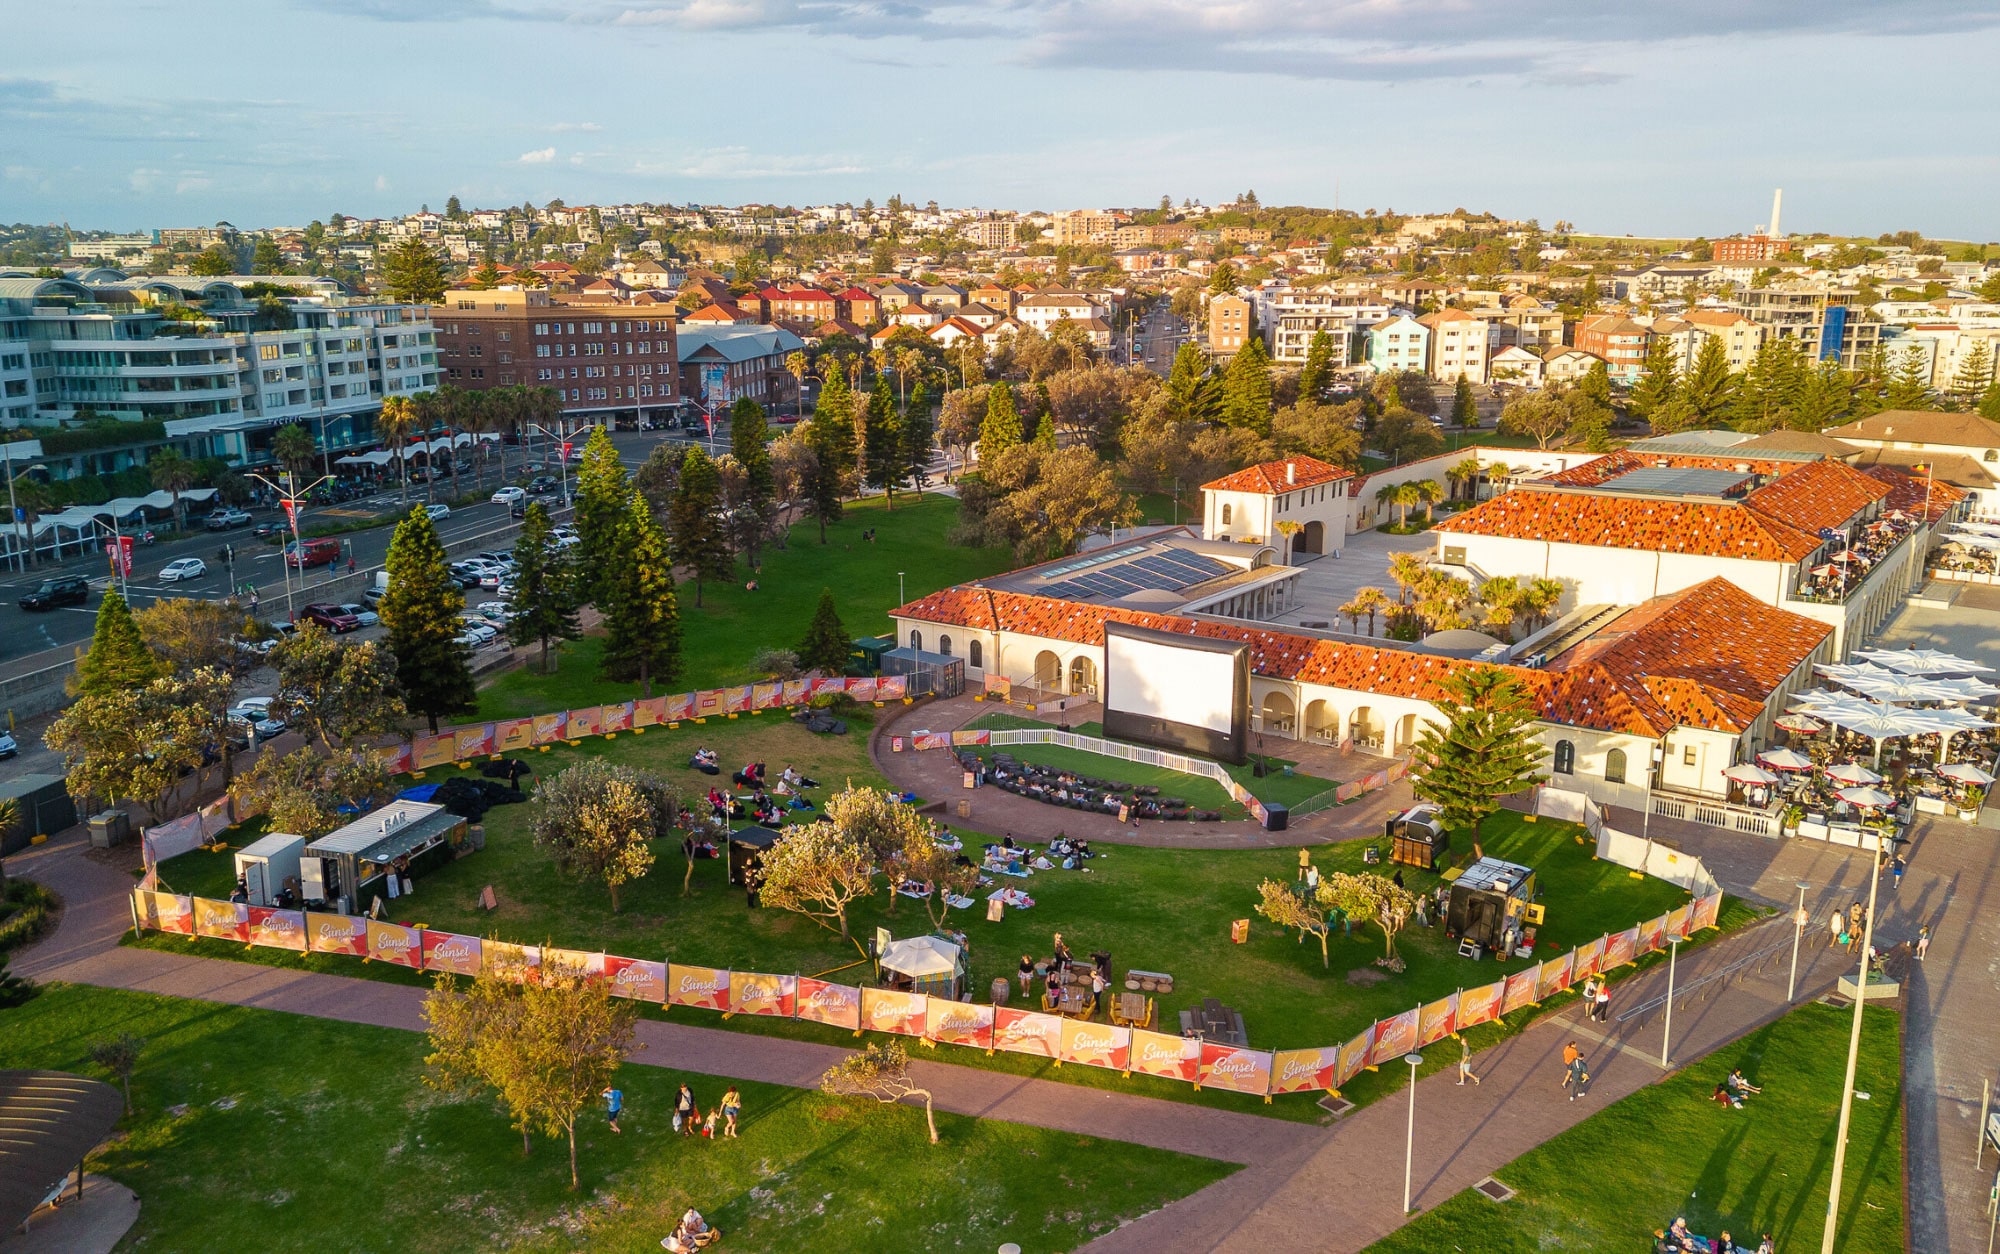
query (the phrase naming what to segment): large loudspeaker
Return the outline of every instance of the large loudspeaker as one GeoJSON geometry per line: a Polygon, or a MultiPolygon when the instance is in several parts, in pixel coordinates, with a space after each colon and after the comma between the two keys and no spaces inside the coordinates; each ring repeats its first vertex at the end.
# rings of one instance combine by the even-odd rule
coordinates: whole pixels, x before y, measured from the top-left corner
{"type": "Polygon", "coordinates": [[[1264,803],[1265,816],[1263,823],[1264,829],[1268,831],[1282,831],[1288,829],[1289,819],[1289,811],[1287,806],[1279,803],[1264,803]]]}

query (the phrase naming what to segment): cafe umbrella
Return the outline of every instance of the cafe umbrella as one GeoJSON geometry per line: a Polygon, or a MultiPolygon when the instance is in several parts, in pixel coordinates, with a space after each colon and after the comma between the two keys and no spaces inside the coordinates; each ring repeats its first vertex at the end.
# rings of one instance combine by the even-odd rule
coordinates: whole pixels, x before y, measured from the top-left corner
{"type": "Polygon", "coordinates": [[[1778,748],[1764,751],[1758,755],[1758,761],[1763,765],[1774,770],[1783,771],[1804,771],[1812,769],[1813,763],[1809,757],[1789,748],[1778,748]]]}
{"type": "Polygon", "coordinates": [[[1835,794],[1840,799],[1862,809],[1879,810],[1892,806],[1895,802],[1895,796],[1880,789],[1868,786],[1857,786],[1838,789],[1835,794]]]}
{"type": "Polygon", "coordinates": [[[1857,763],[1844,763],[1831,768],[1826,772],[1829,778],[1841,783],[1851,785],[1869,785],[1881,782],[1882,777],[1873,771],[1857,763]]]}
{"type": "Polygon", "coordinates": [[[1949,763],[1937,769],[1937,774],[1959,783],[1982,787],[1991,784],[1995,777],[1975,764],[1969,763],[1949,763]]]}

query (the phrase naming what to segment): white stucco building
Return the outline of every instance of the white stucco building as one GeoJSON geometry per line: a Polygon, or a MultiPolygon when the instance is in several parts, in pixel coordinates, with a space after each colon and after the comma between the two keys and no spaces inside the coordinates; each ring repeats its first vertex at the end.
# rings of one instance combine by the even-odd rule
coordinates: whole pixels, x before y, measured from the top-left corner
{"type": "Polygon", "coordinates": [[[1339,554],[1348,536],[1347,481],[1354,479],[1353,473],[1306,455],[1254,465],[1203,485],[1205,537],[1274,546],[1288,564],[1297,555],[1339,554]]]}

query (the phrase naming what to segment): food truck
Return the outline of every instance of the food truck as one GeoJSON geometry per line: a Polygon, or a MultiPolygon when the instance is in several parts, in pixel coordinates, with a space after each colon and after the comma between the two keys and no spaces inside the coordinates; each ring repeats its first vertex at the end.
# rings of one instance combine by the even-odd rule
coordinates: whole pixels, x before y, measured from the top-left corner
{"type": "Polygon", "coordinates": [[[1478,957],[1501,946],[1503,934],[1511,927],[1517,934],[1524,929],[1527,910],[1535,895],[1536,873],[1532,868],[1485,856],[1467,867],[1450,885],[1445,922],[1448,934],[1461,940],[1461,953],[1468,944],[1480,950],[1470,956],[1478,957]]]}
{"type": "Polygon", "coordinates": [[[1427,804],[1419,804],[1391,817],[1386,823],[1386,833],[1392,843],[1390,862],[1432,871],[1442,862],[1450,847],[1449,836],[1442,823],[1438,806],[1427,804]]]}
{"type": "Polygon", "coordinates": [[[467,834],[467,821],[438,805],[398,799],[304,846],[300,875],[307,906],[350,914],[373,913],[401,895],[401,884],[391,877],[394,872],[413,879],[454,859],[467,834]]]}

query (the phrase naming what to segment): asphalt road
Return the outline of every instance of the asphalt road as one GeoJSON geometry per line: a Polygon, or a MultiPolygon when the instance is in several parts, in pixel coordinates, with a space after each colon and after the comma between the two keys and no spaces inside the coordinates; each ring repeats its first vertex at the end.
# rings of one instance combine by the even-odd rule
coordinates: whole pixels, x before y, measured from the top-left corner
{"type": "Polygon", "coordinates": [[[1140,319],[1134,339],[1135,364],[1141,364],[1163,375],[1169,372],[1178,347],[1190,337],[1190,327],[1172,313],[1169,302],[1161,301],[1154,304],[1140,319]]]}
{"type": "MultiPolygon", "coordinates": [[[[196,529],[186,536],[162,538],[152,546],[136,547],[127,598],[137,608],[168,597],[222,599],[234,586],[255,585],[261,598],[260,612],[272,620],[284,617],[286,568],[281,563],[281,548],[252,537],[254,525],[284,522],[280,509],[253,510],[253,524],[225,532],[200,530],[199,516],[190,515],[196,529]],[[158,576],[166,565],[182,557],[200,557],[208,567],[203,577],[163,583],[158,576]],[[234,572],[218,558],[224,544],[234,549],[234,572]]],[[[92,552],[57,563],[44,562],[21,573],[8,568],[0,579],[0,678],[23,674],[63,661],[92,635],[100,594],[112,581],[101,543],[92,552]],[[28,613],[18,606],[19,597],[55,574],[83,574],[91,580],[93,592],[88,604],[28,613]]],[[[341,568],[350,554],[360,570],[383,563],[395,523],[405,512],[396,487],[375,496],[332,506],[309,506],[300,519],[302,531],[313,524],[379,517],[382,525],[334,536],[344,545],[341,568]]],[[[448,543],[510,526],[509,507],[485,501],[453,511],[438,523],[439,538],[448,543]]],[[[621,431],[612,438],[628,468],[636,469],[669,433],[621,431]]],[[[517,464],[510,464],[507,482],[524,482],[527,476],[517,464]]],[[[423,484],[410,484],[409,502],[424,502],[423,484]]],[[[307,586],[324,578],[325,567],[307,570],[307,586]]],[[[489,490],[502,482],[489,464],[485,483],[489,490]]],[[[718,429],[715,452],[726,448],[726,427],[718,429]]],[[[473,479],[463,474],[455,481],[469,492],[473,479]]]]}

